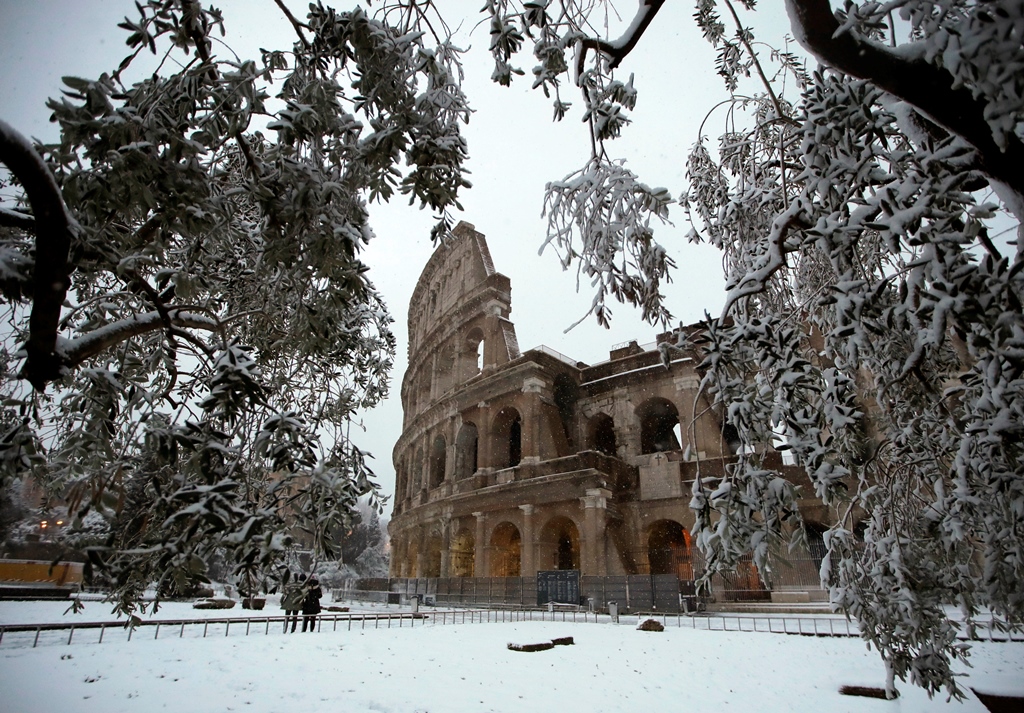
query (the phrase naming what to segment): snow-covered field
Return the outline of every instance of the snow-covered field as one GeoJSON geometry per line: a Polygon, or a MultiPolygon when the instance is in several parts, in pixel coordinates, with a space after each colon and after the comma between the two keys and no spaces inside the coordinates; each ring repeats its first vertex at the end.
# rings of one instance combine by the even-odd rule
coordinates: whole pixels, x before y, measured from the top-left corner
{"type": "MultiPolygon", "coordinates": [[[[0,644],[0,708],[7,713],[68,710],[84,713],[150,713],[154,710],[222,712],[373,711],[456,713],[491,711],[543,713],[549,711],[707,711],[754,710],[764,713],[797,711],[836,712],[985,711],[973,694],[963,704],[930,699],[909,684],[900,684],[901,696],[896,702],[839,695],[841,685],[882,686],[885,678],[878,657],[857,639],[804,637],[759,633],[697,631],[671,626],[663,633],[637,632],[635,616],[617,624],[530,622],[329,630],[311,634],[242,635],[176,638],[176,631],[154,640],[148,626],[129,641],[121,629],[97,644],[95,634],[79,633],[70,646],[51,641],[34,648],[7,637],[0,644]],[[509,651],[507,643],[535,643],[572,635],[576,644],[533,653],[509,651]]],[[[1024,695],[1024,643],[978,643],[965,686],[1000,695],[1024,695]]],[[[62,616],[67,602],[0,602],[0,624],[111,620],[108,604],[89,602],[82,614],[62,616]]],[[[194,610],[187,604],[167,604],[155,617],[163,619],[281,614],[273,599],[264,612],[194,610]]]]}

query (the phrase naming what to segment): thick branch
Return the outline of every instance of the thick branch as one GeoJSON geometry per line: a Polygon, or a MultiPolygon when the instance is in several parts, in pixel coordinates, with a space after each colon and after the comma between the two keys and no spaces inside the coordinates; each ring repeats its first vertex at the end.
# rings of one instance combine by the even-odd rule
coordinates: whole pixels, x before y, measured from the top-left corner
{"type": "Polygon", "coordinates": [[[34,232],[36,225],[35,220],[31,215],[17,211],[0,207],[0,227],[6,227],[17,228],[29,232],[34,232]]]}
{"type": "Polygon", "coordinates": [[[610,58],[609,69],[615,69],[626,56],[633,50],[663,4],[665,0],[641,0],[637,13],[629,27],[619,39],[612,41],[607,41],[595,38],[585,38],[580,42],[585,51],[581,53],[581,65],[587,49],[593,49],[610,58]]]}
{"type": "Polygon", "coordinates": [[[63,363],[70,367],[74,367],[107,349],[134,337],[165,328],[168,320],[174,327],[200,329],[217,332],[222,326],[220,322],[207,316],[180,308],[175,308],[165,311],[153,311],[136,315],[104,326],[72,340],[63,343],[60,350],[60,356],[63,363]]]}
{"type": "Polygon", "coordinates": [[[987,175],[1007,185],[1020,196],[1024,197],[1024,145],[1019,138],[1011,134],[1005,152],[997,145],[985,117],[986,104],[964,87],[953,88],[953,79],[948,72],[920,58],[910,57],[862,37],[852,30],[839,33],[840,26],[828,0],[786,0],[796,38],[823,63],[849,75],[870,81],[880,88],[907,102],[943,128],[972,145],[980,153],[980,169],[987,175]]]}
{"type": "Polygon", "coordinates": [[[4,121],[0,121],[0,159],[23,186],[35,218],[36,254],[33,281],[29,339],[26,345],[27,356],[22,375],[38,390],[43,391],[47,383],[59,378],[61,364],[56,352],[57,333],[61,310],[69,287],[69,271],[68,258],[73,230],[77,229],[77,224],[67,211],[59,187],[45,163],[28,140],[4,121]]]}

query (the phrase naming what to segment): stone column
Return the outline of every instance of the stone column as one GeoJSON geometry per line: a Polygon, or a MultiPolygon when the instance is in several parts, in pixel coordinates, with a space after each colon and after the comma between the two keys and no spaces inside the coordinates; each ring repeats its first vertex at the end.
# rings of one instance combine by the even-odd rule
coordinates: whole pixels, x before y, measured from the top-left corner
{"type": "Polygon", "coordinates": [[[521,576],[526,577],[532,577],[536,575],[535,552],[536,548],[533,521],[534,505],[527,504],[518,507],[523,513],[523,528],[521,534],[521,576]]]}
{"type": "Polygon", "coordinates": [[[477,471],[489,471],[493,469],[493,444],[490,405],[486,402],[481,402],[477,405],[478,413],[477,430],[478,446],[477,471]]]}
{"type": "Polygon", "coordinates": [[[473,576],[478,577],[486,577],[488,572],[486,560],[485,527],[485,516],[483,512],[474,512],[472,514],[476,522],[474,546],[474,569],[473,576]]]}
{"type": "Polygon", "coordinates": [[[542,412],[541,392],[545,385],[544,380],[534,377],[523,380],[522,391],[526,396],[526,409],[522,416],[521,432],[522,438],[521,442],[522,452],[521,462],[525,464],[539,462],[541,458],[541,451],[542,425],[543,421],[542,412]]]}
{"type": "Polygon", "coordinates": [[[605,554],[606,518],[607,499],[611,496],[611,491],[602,488],[586,489],[586,495],[580,499],[584,509],[584,526],[581,569],[583,575],[605,575],[607,571],[607,564],[605,554]]]}

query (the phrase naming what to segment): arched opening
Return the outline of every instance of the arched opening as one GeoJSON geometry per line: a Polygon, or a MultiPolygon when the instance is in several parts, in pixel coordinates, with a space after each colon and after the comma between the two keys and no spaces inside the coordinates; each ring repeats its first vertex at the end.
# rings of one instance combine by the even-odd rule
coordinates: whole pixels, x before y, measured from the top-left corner
{"type": "Polygon", "coordinates": [[[672,520],[659,520],[650,527],[648,538],[648,559],[650,567],[650,574],[676,574],[679,579],[692,581],[694,577],[690,548],[691,542],[690,535],[682,525],[672,520]]]}
{"type": "Polygon", "coordinates": [[[454,577],[474,577],[474,563],[475,539],[471,530],[464,528],[458,532],[451,542],[450,551],[450,575],[454,577]]]}
{"type": "Polygon", "coordinates": [[[612,457],[617,456],[617,446],[613,419],[609,416],[602,413],[591,419],[589,427],[589,446],[593,449],[612,457]]]}
{"type": "Polygon", "coordinates": [[[435,535],[428,538],[425,544],[425,549],[423,561],[423,571],[416,576],[421,577],[439,577],[441,573],[441,538],[435,535]]]}
{"type": "Polygon", "coordinates": [[[580,548],[579,531],[574,522],[567,517],[559,516],[551,519],[541,531],[538,546],[539,561],[542,567],[557,570],[571,570],[580,568],[580,548]]]}
{"type": "Polygon", "coordinates": [[[663,398],[652,398],[637,408],[636,414],[640,421],[641,431],[641,453],[645,454],[677,450],[680,450],[680,441],[678,412],[674,404],[663,398]]]}
{"type": "Polygon", "coordinates": [[[490,576],[497,577],[519,577],[521,570],[521,537],[518,529],[512,523],[504,522],[495,527],[491,540],[490,576]]]}
{"type": "Polygon", "coordinates": [[[456,439],[456,466],[455,479],[463,479],[472,476],[478,469],[478,434],[476,425],[471,422],[465,422],[461,428],[456,439]]]}
{"type": "Polygon", "coordinates": [[[522,424],[519,412],[512,407],[501,410],[494,420],[493,435],[495,447],[496,467],[500,469],[514,467],[520,463],[522,456],[522,424]]]}
{"type": "Polygon", "coordinates": [[[553,385],[553,398],[558,411],[561,424],[570,452],[575,452],[575,440],[574,427],[576,403],[579,393],[579,387],[570,375],[562,373],[555,377],[553,385]]]}
{"type": "Polygon", "coordinates": [[[824,540],[824,535],[828,528],[816,523],[805,523],[804,527],[810,555],[814,563],[816,569],[820,569],[821,564],[827,554],[827,550],[824,540]]]}
{"type": "Polygon", "coordinates": [[[445,478],[446,464],[446,445],[444,437],[439,435],[434,439],[431,451],[429,473],[430,471],[430,488],[435,488],[441,485],[445,478]]]}
{"type": "Polygon", "coordinates": [[[465,366],[464,371],[464,377],[469,378],[482,372],[484,365],[484,360],[485,344],[483,332],[478,328],[474,328],[466,336],[463,347],[464,361],[465,366]]]}

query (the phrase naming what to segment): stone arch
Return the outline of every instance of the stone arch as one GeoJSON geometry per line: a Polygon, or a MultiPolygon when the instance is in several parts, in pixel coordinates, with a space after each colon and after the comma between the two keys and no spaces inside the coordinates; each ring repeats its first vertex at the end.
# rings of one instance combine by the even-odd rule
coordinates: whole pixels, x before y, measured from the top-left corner
{"type": "Polygon", "coordinates": [[[478,470],[478,432],[475,423],[464,422],[456,438],[456,444],[455,479],[461,479],[470,477],[478,470]]]}
{"type": "Polygon", "coordinates": [[[485,338],[483,332],[480,328],[473,328],[466,335],[463,345],[464,363],[465,367],[463,371],[466,379],[482,372],[484,364],[485,338]]]}
{"type": "Polygon", "coordinates": [[[518,410],[512,407],[506,407],[499,412],[493,421],[491,434],[493,446],[492,451],[496,460],[495,466],[499,469],[513,467],[520,463],[522,456],[522,420],[518,410]]]}
{"type": "Polygon", "coordinates": [[[617,446],[613,420],[611,416],[600,412],[590,420],[588,428],[588,447],[592,449],[613,457],[617,456],[617,446]]]}
{"type": "Polygon", "coordinates": [[[676,406],[671,401],[656,396],[644,402],[636,409],[635,413],[640,422],[641,440],[641,453],[644,454],[676,450],[680,450],[680,423],[676,406]]]}
{"type": "Polygon", "coordinates": [[[691,538],[689,532],[679,523],[673,520],[663,519],[655,522],[648,528],[647,551],[650,574],[675,574],[682,580],[694,580],[691,552],[691,538]]]}
{"type": "Polygon", "coordinates": [[[522,544],[520,532],[514,524],[506,521],[499,524],[494,530],[491,537],[490,570],[490,576],[497,577],[519,577],[521,573],[521,552],[522,544]]]}
{"type": "Polygon", "coordinates": [[[549,520],[541,530],[538,542],[538,561],[541,569],[565,570],[580,569],[580,544],[579,529],[573,520],[564,516],[555,516],[549,520]]]}
{"type": "Polygon", "coordinates": [[[474,577],[475,539],[473,532],[466,527],[457,532],[450,545],[450,575],[456,577],[474,577]]]}
{"type": "Polygon", "coordinates": [[[447,446],[443,435],[437,435],[434,439],[431,448],[429,463],[429,487],[432,489],[440,486],[445,479],[447,459],[447,446]]]}

